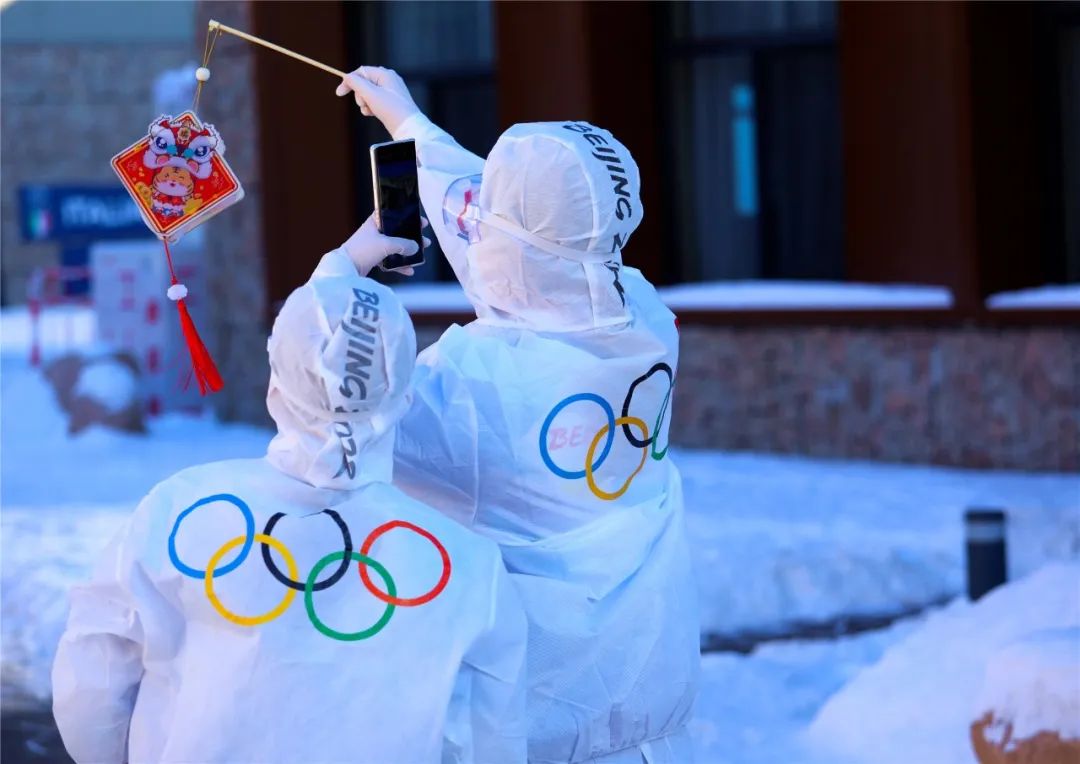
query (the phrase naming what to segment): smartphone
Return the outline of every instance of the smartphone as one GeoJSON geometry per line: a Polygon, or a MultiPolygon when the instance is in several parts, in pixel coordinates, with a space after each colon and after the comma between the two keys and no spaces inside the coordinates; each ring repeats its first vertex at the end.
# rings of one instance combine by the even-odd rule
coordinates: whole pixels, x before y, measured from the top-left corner
{"type": "Polygon", "coordinates": [[[414,256],[392,255],[383,260],[379,267],[389,271],[423,264],[424,258],[415,143],[412,139],[375,144],[370,148],[375,206],[376,223],[381,233],[388,236],[410,239],[417,243],[418,249],[414,256]]]}

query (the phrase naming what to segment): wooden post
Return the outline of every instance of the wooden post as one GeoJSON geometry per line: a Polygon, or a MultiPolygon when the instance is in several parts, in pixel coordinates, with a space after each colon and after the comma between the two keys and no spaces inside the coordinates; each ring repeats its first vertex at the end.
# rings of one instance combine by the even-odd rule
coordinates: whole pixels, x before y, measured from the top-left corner
{"type": "MultiPolygon", "coordinates": [[[[266,276],[270,310],[306,281],[322,254],[338,246],[351,234],[357,223],[354,213],[353,145],[347,110],[356,108],[352,99],[334,97],[335,81],[325,73],[263,48],[255,48],[255,79],[258,102],[260,175],[264,189],[262,219],[266,256],[266,276]]],[[[343,3],[258,2],[252,4],[253,33],[289,48],[314,55],[330,66],[347,69],[343,3]]]]}
{"type": "Polygon", "coordinates": [[[956,3],[843,3],[839,8],[845,190],[846,256],[849,279],[858,281],[937,283],[951,288],[958,308],[970,311],[979,305],[975,248],[970,76],[967,5],[956,3]]]}
{"type": "Polygon", "coordinates": [[[1047,279],[1046,250],[1060,244],[1060,219],[1047,221],[1039,125],[1043,119],[1036,94],[1033,18],[1037,4],[901,3],[844,3],[839,5],[845,183],[846,259],[851,280],[936,283],[951,288],[958,310],[968,315],[980,313],[986,295],[1040,283],[1047,279]]]}

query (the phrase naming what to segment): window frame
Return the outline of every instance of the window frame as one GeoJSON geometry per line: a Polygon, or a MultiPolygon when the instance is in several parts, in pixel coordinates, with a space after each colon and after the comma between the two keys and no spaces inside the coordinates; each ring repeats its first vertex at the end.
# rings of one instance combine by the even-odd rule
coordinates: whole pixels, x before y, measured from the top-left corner
{"type": "MultiPolygon", "coordinates": [[[[657,66],[662,69],[658,82],[672,82],[678,67],[689,67],[695,60],[744,56],[748,61],[751,82],[755,95],[755,112],[757,125],[756,162],[759,205],[757,226],[758,236],[756,258],[761,275],[752,280],[770,281],[791,278],[780,272],[780,255],[776,238],[768,234],[776,228],[776,208],[767,202],[773,197],[773,187],[769,179],[771,162],[764,149],[766,141],[761,139],[768,127],[768,106],[763,104],[765,59],[771,54],[830,53],[840,56],[839,29],[793,30],[788,31],[723,34],[679,39],[674,30],[677,5],[673,3],[661,6],[656,31],[657,66]]],[[[665,217],[674,226],[680,217],[677,208],[680,187],[678,161],[664,162],[661,180],[664,189],[665,217]]],[[[660,110],[662,117],[661,136],[675,136],[675,114],[683,107],[675,88],[668,87],[660,93],[660,101],[666,108],[660,110]]],[[[670,258],[664,277],[664,283],[696,283],[687,277],[688,267],[684,258],[670,258]]],[[[681,240],[670,231],[668,245],[675,249],[686,241],[694,242],[692,238],[681,240]]],[[[672,137],[664,148],[670,158],[672,137]]],[[[843,229],[843,205],[841,201],[841,229],[843,229]]],[[[837,122],[842,125],[842,113],[837,122]]],[[[831,280],[846,281],[845,277],[831,280]]]]}

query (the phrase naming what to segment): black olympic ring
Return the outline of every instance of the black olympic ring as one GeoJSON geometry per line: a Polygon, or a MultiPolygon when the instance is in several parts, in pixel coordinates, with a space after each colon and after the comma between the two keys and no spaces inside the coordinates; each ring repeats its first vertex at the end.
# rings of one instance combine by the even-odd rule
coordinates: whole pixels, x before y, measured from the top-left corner
{"type": "MultiPolygon", "coordinates": [[[[664,362],[658,362],[644,374],[633,381],[628,390],[622,409],[622,418],[628,417],[633,395],[637,386],[650,378],[655,372],[662,371],[669,377],[669,387],[673,385],[673,375],[671,367],[664,362]]],[[[624,435],[633,446],[639,448],[647,448],[655,441],[659,430],[659,421],[656,430],[651,436],[644,440],[638,438],[632,433],[628,424],[622,424],[624,435]]],[[[268,553],[264,546],[264,554],[268,553]]]]}
{"type": "MultiPolygon", "coordinates": [[[[345,574],[351,563],[351,557],[353,549],[350,531],[338,513],[328,508],[321,511],[333,520],[341,532],[344,545],[344,556],[339,567],[329,578],[314,584],[312,591],[322,591],[337,583],[345,574]]],[[[305,591],[305,584],[291,579],[279,570],[271,557],[269,545],[261,542],[261,551],[265,565],[271,574],[281,583],[291,588],[301,592],[305,591]]],[[[263,531],[263,535],[271,537],[273,528],[281,518],[286,517],[285,513],[276,513],[269,518],[263,531]]]]}

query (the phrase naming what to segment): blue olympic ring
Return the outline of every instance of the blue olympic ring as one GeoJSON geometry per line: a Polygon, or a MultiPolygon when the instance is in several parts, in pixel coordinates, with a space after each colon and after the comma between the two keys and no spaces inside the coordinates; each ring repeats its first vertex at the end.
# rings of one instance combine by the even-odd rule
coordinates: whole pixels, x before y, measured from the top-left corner
{"type": "Polygon", "coordinates": [[[607,458],[613,444],[616,427],[614,413],[609,403],[599,395],[591,393],[579,393],[565,398],[554,407],[548,415],[544,422],[540,432],[539,439],[540,452],[545,465],[557,476],[570,480],[576,480],[586,477],[586,470],[574,471],[565,470],[554,463],[549,453],[546,443],[548,431],[555,418],[566,406],[579,401],[592,401],[601,406],[608,419],[607,438],[605,445],[595,464],[590,467],[592,471],[597,470],[607,458]]]}
{"type": "Polygon", "coordinates": [[[187,515],[204,505],[220,501],[224,501],[232,504],[240,510],[244,517],[246,526],[245,539],[238,555],[232,562],[215,570],[214,576],[218,577],[232,571],[242,564],[249,553],[255,539],[255,522],[253,514],[247,504],[239,498],[231,494],[216,494],[199,500],[190,506],[178,515],[168,540],[168,550],[171,561],[180,572],[190,577],[198,579],[206,579],[206,570],[200,571],[184,564],[179,558],[176,550],[175,539],[181,523],[187,515]]]}

